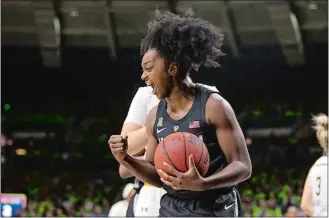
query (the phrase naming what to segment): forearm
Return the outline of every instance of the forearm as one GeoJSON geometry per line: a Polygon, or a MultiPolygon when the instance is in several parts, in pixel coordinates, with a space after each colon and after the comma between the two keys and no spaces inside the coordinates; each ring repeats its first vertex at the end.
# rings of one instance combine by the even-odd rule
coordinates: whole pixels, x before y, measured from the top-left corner
{"type": "MultiPolygon", "coordinates": [[[[120,177],[124,179],[129,178],[134,176],[126,167],[121,164],[120,163],[119,170],[120,177]]],[[[143,156],[137,156],[134,158],[141,160],[143,160],[143,156]]]]}
{"type": "Polygon", "coordinates": [[[142,128],[132,132],[130,132],[126,135],[128,135],[128,149],[127,153],[131,155],[134,155],[144,149],[147,143],[147,136],[145,127],[142,128]]]}
{"type": "Polygon", "coordinates": [[[122,165],[132,174],[137,178],[142,181],[150,184],[157,187],[162,187],[162,185],[163,185],[157,172],[154,165],[151,163],[145,160],[139,160],[128,155],[127,154],[122,163],[121,161],[121,165],[122,165]]]}
{"type": "Polygon", "coordinates": [[[204,178],[203,185],[205,190],[212,189],[234,186],[244,181],[250,177],[251,175],[251,171],[250,167],[249,167],[240,161],[234,161],[225,167],[223,170],[208,177],[204,178]]]}

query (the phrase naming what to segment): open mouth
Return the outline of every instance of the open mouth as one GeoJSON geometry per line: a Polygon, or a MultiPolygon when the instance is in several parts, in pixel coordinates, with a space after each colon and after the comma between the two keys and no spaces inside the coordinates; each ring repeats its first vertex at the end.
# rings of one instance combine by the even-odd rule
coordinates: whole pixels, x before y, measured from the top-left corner
{"type": "Polygon", "coordinates": [[[154,84],[148,82],[145,84],[149,87],[153,87],[151,88],[154,89],[154,84]]]}

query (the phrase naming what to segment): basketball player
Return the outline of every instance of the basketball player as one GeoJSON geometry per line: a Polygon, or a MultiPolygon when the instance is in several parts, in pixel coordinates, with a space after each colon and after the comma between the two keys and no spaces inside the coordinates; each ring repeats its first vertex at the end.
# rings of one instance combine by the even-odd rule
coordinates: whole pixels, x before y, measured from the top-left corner
{"type": "Polygon", "coordinates": [[[320,114],[312,118],[315,124],[314,128],[316,131],[316,135],[319,142],[324,151],[324,155],[317,160],[311,168],[309,172],[305,183],[302,197],[301,202],[301,209],[309,216],[323,216],[328,217],[328,193],[327,186],[328,182],[327,178],[328,174],[328,117],[324,114],[320,114]]]}
{"type": "Polygon", "coordinates": [[[161,199],[160,216],[242,216],[241,203],[235,186],[250,177],[252,169],[249,155],[245,142],[244,137],[233,110],[227,101],[219,95],[217,91],[187,80],[187,75],[193,71],[197,71],[200,66],[213,67],[219,66],[217,60],[222,53],[221,48],[223,36],[220,30],[208,22],[201,19],[192,18],[188,15],[183,17],[169,13],[161,14],[157,11],[156,19],[148,24],[148,32],[141,45],[143,74],[143,79],[147,80],[153,89],[153,93],[162,101],[152,109],[147,119],[146,126],[148,141],[145,160],[136,159],[127,154],[128,144],[120,135],[113,135],[110,139],[110,148],[118,162],[124,166],[134,175],[141,180],[158,187],[163,187],[167,192],[161,199]],[[202,138],[208,149],[210,156],[210,167],[204,178],[198,172],[193,161],[193,157],[189,157],[189,170],[185,173],[179,172],[168,165],[171,176],[161,171],[157,172],[154,163],[154,155],[157,144],[165,137],[176,131],[189,132],[202,138]]]}
{"type": "MultiPolygon", "coordinates": [[[[139,158],[143,158],[145,151],[145,146],[147,142],[147,137],[145,125],[147,116],[149,112],[159,101],[156,96],[152,94],[152,88],[149,86],[139,88],[132,101],[126,118],[124,124],[122,128],[121,135],[124,136],[129,135],[128,140],[129,148],[127,152],[129,154],[139,158]]],[[[130,201],[126,216],[130,217],[135,216],[159,216],[160,200],[165,191],[156,187],[152,186],[148,184],[144,184],[136,179],[135,184],[136,193],[130,201]]],[[[124,166],[120,165],[119,171],[122,178],[127,178],[133,176],[124,166]]],[[[146,84],[148,83],[147,78],[145,78],[146,84]]],[[[216,87],[212,87],[212,88],[217,90],[216,87]]]]}

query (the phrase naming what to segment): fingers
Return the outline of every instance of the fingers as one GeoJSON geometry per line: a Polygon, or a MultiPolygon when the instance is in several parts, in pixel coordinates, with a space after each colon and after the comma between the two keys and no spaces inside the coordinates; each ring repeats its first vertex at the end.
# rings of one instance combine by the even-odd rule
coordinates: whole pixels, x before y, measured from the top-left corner
{"type": "Polygon", "coordinates": [[[172,182],[176,181],[175,180],[175,177],[169,175],[160,169],[158,170],[161,175],[159,175],[167,181],[172,182]]]}
{"type": "Polygon", "coordinates": [[[124,151],[124,149],[122,148],[114,148],[110,150],[114,153],[123,153],[124,151]]]}
{"type": "Polygon", "coordinates": [[[171,166],[165,162],[163,164],[168,168],[168,172],[167,174],[166,172],[162,171],[164,170],[158,169],[158,173],[160,174],[160,180],[165,184],[171,187],[175,190],[181,190],[180,185],[181,183],[182,173],[181,173],[171,166]],[[169,173],[175,176],[172,176],[168,174],[168,173],[169,173]]]}
{"type": "Polygon", "coordinates": [[[108,145],[109,144],[111,149],[119,148],[123,148],[123,150],[126,150],[128,145],[127,141],[128,137],[128,136],[123,137],[120,135],[112,135],[108,141],[108,145]]]}
{"type": "Polygon", "coordinates": [[[167,167],[169,173],[176,176],[180,176],[178,175],[182,174],[173,167],[165,162],[163,162],[163,165],[167,167]]]}
{"type": "Polygon", "coordinates": [[[122,148],[126,147],[125,144],[126,143],[117,143],[115,144],[110,144],[110,148],[113,149],[118,148],[122,148]]]}
{"type": "Polygon", "coordinates": [[[160,180],[165,184],[171,187],[175,190],[182,190],[182,187],[181,189],[178,185],[177,187],[173,182],[168,181],[161,177],[160,176],[160,180]]]}
{"type": "Polygon", "coordinates": [[[193,155],[192,153],[189,157],[189,169],[191,169],[196,168],[193,156],[193,155]]]}
{"type": "Polygon", "coordinates": [[[110,144],[123,143],[123,139],[121,135],[112,135],[109,140],[108,143],[110,144]]]}

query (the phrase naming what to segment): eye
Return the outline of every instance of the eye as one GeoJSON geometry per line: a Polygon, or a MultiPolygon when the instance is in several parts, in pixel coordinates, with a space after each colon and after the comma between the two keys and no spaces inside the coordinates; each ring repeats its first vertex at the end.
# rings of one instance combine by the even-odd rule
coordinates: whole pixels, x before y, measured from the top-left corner
{"type": "Polygon", "coordinates": [[[145,68],[146,73],[147,72],[151,72],[153,68],[145,68]]]}

